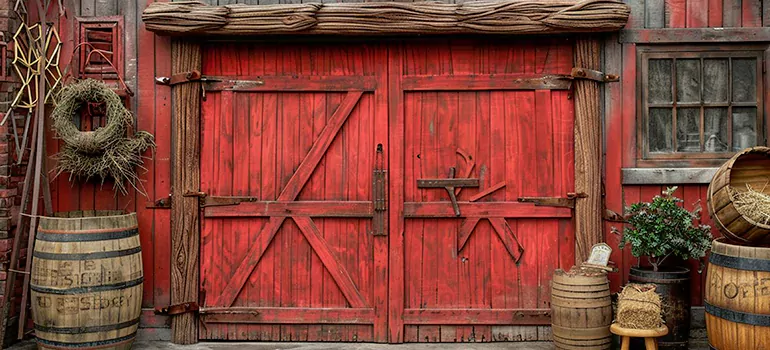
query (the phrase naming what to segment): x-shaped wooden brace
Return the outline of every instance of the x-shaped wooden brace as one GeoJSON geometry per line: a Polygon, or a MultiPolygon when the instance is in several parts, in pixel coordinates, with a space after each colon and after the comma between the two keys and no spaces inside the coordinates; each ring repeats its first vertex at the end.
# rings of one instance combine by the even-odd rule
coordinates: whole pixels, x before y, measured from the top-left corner
{"type": "MultiPolygon", "coordinates": [[[[524,250],[520,243],[519,243],[513,230],[508,224],[504,217],[488,217],[487,219],[503,243],[506,249],[518,265],[524,250]]],[[[460,226],[457,249],[459,253],[467,242],[478,223],[483,218],[479,217],[470,217],[465,219],[464,219],[460,226]]]]}
{"type": "MultiPolygon", "coordinates": [[[[310,150],[278,197],[276,201],[294,201],[309,179],[323,156],[363,94],[361,91],[350,91],[346,96],[316,140],[310,150]]],[[[323,238],[317,227],[309,217],[291,217],[324,264],[352,307],[357,308],[365,307],[366,303],[339,260],[323,238]]],[[[287,217],[271,217],[268,223],[261,231],[256,242],[238,267],[221,294],[211,305],[228,307],[232,305],[271,242],[287,217]]]]}

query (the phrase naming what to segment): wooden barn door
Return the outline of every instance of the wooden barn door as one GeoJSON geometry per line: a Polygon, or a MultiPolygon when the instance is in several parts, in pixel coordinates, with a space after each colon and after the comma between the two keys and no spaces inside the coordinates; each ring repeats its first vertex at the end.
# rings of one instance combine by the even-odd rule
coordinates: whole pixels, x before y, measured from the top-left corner
{"type": "Polygon", "coordinates": [[[216,45],[204,49],[204,75],[213,80],[205,83],[206,97],[202,104],[201,191],[205,193],[201,235],[201,317],[200,338],[214,340],[325,341],[387,341],[387,239],[384,166],[387,158],[387,117],[385,48],[361,45],[216,45]]]}
{"type": "Polygon", "coordinates": [[[527,43],[520,41],[444,41],[410,42],[399,50],[392,50],[390,70],[391,128],[391,210],[393,230],[390,242],[390,331],[391,341],[433,342],[504,341],[545,338],[549,319],[550,299],[549,284],[554,268],[572,266],[574,259],[574,232],[571,209],[518,202],[521,197],[552,197],[549,202],[569,205],[568,195],[574,188],[573,104],[569,97],[569,81],[547,76],[551,74],[569,74],[572,66],[572,44],[564,38],[527,43]]]}

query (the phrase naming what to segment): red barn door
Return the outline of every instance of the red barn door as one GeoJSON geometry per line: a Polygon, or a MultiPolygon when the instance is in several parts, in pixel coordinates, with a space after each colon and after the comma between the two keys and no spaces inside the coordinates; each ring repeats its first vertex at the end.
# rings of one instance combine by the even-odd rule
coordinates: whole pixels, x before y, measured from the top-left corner
{"type": "Polygon", "coordinates": [[[387,106],[384,94],[386,66],[380,65],[386,51],[376,46],[312,46],[252,45],[218,46],[204,50],[204,74],[219,80],[205,83],[207,97],[202,104],[201,191],[206,193],[201,231],[201,285],[206,297],[202,301],[200,337],[204,339],[301,341],[386,341],[387,236],[382,235],[384,220],[374,220],[385,213],[373,200],[384,197],[384,184],[373,194],[375,172],[384,166],[387,147],[387,106]]]}
{"type": "Polygon", "coordinates": [[[565,197],[574,190],[573,107],[568,95],[569,81],[544,77],[550,74],[568,74],[572,66],[572,44],[563,39],[530,43],[518,41],[438,41],[411,43],[391,55],[391,160],[391,198],[394,221],[390,248],[391,290],[391,337],[409,342],[431,342],[496,341],[536,339],[536,327],[519,328],[515,325],[548,325],[550,304],[549,282],[554,268],[572,266],[574,258],[574,238],[571,208],[535,205],[517,202],[520,197],[565,197]]]}

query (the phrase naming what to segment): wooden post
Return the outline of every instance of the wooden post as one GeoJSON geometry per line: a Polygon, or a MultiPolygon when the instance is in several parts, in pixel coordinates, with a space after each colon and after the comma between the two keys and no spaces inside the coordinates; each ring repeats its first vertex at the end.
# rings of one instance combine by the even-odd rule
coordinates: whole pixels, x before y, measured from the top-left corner
{"type": "MultiPolygon", "coordinates": [[[[576,252],[575,257],[577,265],[588,259],[591,247],[595,244],[603,241],[601,179],[602,161],[600,93],[599,82],[585,79],[578,79],[574,81],[575,131],[575,192],[587,194],[587,198],[576,199],[575,211],[576,237],[576,252]]],[[[598,39],[592,38],[578,38],[575,45],[574,58],[575,67],[597,70],[601,70],[600,49],[600,43],[598,39]]]]}
{"type": "MultiPolygon", "coordinates": [[[[199,191],[200,181],[200,119],[201,87],[199,82],[189,82],[172,86],[172,133],[173,153],[172,169],[173,174],[172,191],[172,222],[171,243],[172,249],[171,288],[171,305],[189,302],[198,302],[199,271],[199,244],[200,237],[199,214],[199,199],[195,197],[184,197],[185,193],[199,191]]],[[[202,69],[201,47],[198,43],[175,38],[172,42],[172,75],[202,69]]],[[[171,323],[173,344],[192,344],[198,342],[198,321],[195,313],[184,313],[172,316],[171,323]]]]}

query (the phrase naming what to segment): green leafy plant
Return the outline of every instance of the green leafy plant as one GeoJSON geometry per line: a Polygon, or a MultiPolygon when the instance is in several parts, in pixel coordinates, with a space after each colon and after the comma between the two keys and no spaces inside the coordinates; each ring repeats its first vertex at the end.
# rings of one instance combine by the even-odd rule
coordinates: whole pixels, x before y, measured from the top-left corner
{"type": "MultiPolygon", "coordinates": [[[[684,201],[672,195],[678,187],[668,188],[659,195],[655,196],[651,202],[643,202],[635,203],[626,208],[625,221],[628,225],[621,236],[620,249],[624,248],[627,244],[631,246],[632,255],[638,258],[643,256],[647,257],[654,270],[658,271],[660,265],[668,258],[673,255],[685,260],[702,258],[710,248],[712,240],[711,229],[709,225],[697,225],[693,222],[700,217],[701,208],[698,204],[692,212],[679,205],[684,201]]],[[[613,227],[613,232],[619,232],[613,227]]]]}

